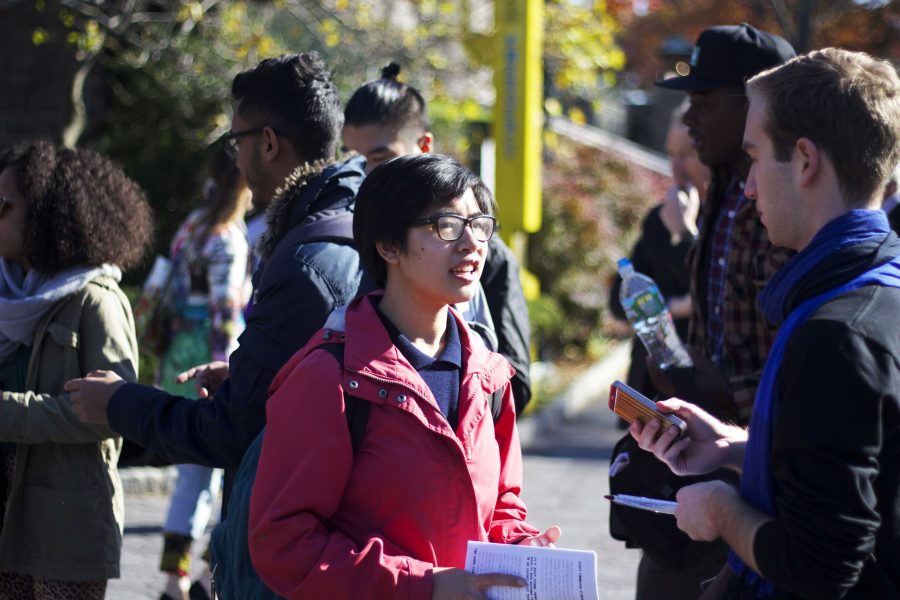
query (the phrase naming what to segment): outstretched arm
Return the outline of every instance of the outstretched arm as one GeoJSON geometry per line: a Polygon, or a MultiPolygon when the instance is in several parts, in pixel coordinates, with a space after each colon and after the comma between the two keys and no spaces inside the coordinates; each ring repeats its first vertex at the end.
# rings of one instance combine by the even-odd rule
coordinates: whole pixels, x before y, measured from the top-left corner
{"type": "Polygon", "coordinates": [[[113,430],[173,462],[187,462],[216,467],[237,468],[246,450],[262,429],[265,422],[265,407],[270,383],[280,367],[316,332],[340,299],[326,294],[322,290],[330,289],[311,266],[295,261],[284,261],[263,284],[263,288],[237,349],[229,358],[229,377],[208,401],[200,402],[139,384],[127,384],[117,388],[107,402],[106,416],[113,430]]]}

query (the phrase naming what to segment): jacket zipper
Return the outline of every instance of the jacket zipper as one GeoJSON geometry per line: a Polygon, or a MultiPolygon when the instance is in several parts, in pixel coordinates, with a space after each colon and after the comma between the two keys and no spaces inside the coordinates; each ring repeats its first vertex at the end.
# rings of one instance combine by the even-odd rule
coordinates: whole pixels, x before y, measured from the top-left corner
{"type": "Polygon", "coordinates": [[[413,395],[422,399],[432,407],[436,409],[440,412],[440,409],[438,405],[422,395],[420,393],[410,386],[401,381],[388,379],[360,372],[347,371],[376,382],[387,384],[392,386],[394,385],[402,387],[408,390],[413,395]]]}

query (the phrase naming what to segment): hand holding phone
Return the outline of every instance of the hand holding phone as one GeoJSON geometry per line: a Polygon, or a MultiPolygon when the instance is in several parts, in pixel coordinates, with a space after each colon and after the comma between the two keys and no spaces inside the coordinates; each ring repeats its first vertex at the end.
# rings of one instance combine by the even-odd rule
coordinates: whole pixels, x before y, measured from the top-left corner
{"type": "Polygon", "coordinates": [[[611,410],[630,423],[638,420],[645,424],[649,423],[654,418],[659,420],[664,430],[673,426],[678,427],[681,436],[685,433],[687,425],[683,420],[672,414],[666,414],[659,411],[654,402],[636,390],[618,380],[611,383],[608,406],[611,410]]]}

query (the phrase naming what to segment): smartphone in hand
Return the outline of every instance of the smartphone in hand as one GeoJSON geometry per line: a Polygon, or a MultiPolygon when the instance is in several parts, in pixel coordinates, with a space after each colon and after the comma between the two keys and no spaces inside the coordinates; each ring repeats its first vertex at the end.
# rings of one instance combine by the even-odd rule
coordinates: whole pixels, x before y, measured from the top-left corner
{"type": "Polygon", "coordinates": [[[608,406],[611,410],[630,423],[638,420],[645,424],[655,418],[660,421],[664,430],[673,426],[678,428],[682,436],[686,430],[686,423],[676,415],[661,413],[654,402],[633,388],[618,380],[611,383],[608,406]]]}

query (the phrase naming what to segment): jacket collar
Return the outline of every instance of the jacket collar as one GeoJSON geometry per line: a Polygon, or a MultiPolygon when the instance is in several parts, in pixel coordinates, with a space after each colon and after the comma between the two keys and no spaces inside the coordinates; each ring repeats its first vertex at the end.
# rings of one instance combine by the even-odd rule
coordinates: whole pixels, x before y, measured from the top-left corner
{"type": "MultiPolygon", "coordinates": [[[[383,295],[380,290],[357,299],[347,306],[336,310],[327,320],[325,328],[338,335],[350,331],[345,341],[344,360],[344,369],[379,379],[401,383],[423,396],[430,397],[427,386],[409,362],[393,344],[374,308],[371,298],[383,295]]],[[[451,306],[450,311],[457,324],[462,348],[463,370],[463,384],[469,379],[477,380],[486,393],[491,393],[507,384],[514,371],[505,358],[487,349],[480,337],[469,330],[460,315],[451,306]]]]}
{"type": "Polygon", "coordinates": [[[787,296],[786,303],[789,312],[807,300],[854,279],[867,271],[892,260],[900,254],[900,241],[895,234],[890,233],[884,238],[877,237],[836,250],[810,270],[794,285],[787,296]]]}
{"type": "Polygon", "coordinates": [[[323,172],[329,164],[325,161],[317,161],[298,166],[285,180],[283,184],[277,191],[266,211],[266,229],[260,238],[258,245],[258,251],[263,260],[269,258],[280,240],[295,222],[301,220],[308,212],[310,207],[315,199],[314,195],[304,194],[310,182],[323,172]]]}

